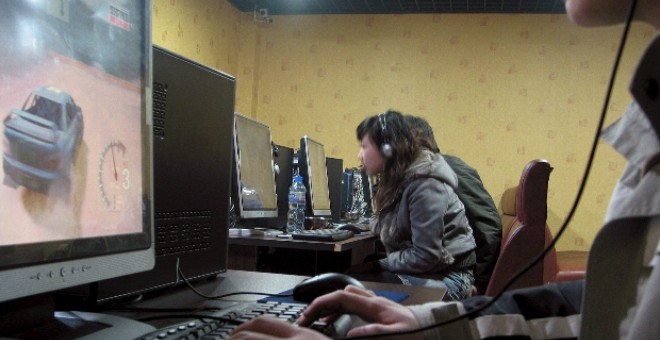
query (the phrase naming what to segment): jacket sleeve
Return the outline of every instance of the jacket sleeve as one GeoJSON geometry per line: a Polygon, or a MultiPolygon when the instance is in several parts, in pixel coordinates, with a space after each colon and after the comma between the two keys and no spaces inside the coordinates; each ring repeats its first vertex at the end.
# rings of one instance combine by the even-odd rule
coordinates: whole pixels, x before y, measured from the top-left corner
{"type": "Polygon", "coordinates": [[[460,318],[466,312],[460,302],[443,302],[432,302],[419,305],[408,306],[409,310],[412,312],[421,328],[429,328],[424,331],[424,339],[456,339],[461,340],[476,339],[471,329],[468,318],[460,318]],[[444,322],[448,322],[448,324],[437,327],[432,326],[444,322]],[[451,322],[454,318],[459,318],[458,320],[451,322]]]}
{"type": "Polygon", "coordinates": [[[420,305],[408,306],[421,328],[428,327],[424,333],[426,339],[477,339],[566,338],[576,338],[580,328],[579,324],[583,286],[583,281],[575,281],[531,287],[508,291],[496,300],[488,296],[477,296],[457,302],[432,302],[420,305]],[[446,321],[445,325],[433,327],[446,321]],[[488,302],[492,304],[483,309],[488,302]]]}

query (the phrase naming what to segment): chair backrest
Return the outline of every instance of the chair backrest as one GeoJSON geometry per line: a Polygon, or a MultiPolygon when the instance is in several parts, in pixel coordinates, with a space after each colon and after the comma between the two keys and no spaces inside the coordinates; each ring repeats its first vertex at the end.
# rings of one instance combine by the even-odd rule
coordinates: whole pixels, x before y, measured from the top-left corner
{"type": "MultiPolygon", "coordinates": [[[[551,240],[550,231],[547,225],[547,198],[549,178],[552,168],[546,160],[533,160],[526,165],[522,173],[518,186],[506,190],[503,195],[501,207],[502,211],[502,242],[499,256],[485,293],[492,296],[499,292],[510,279],[542,252],[546,244],[551,240]]],[[[513,283],[508,289],[512,289],[540,285],[546,283],[549,277],[554,275],[552,265],[552,258],[548,257],[543,261],[539,262],[513,283]],[[548,262],[547,272],[543,272],[545,268],[544,262],[548,262]]]]}

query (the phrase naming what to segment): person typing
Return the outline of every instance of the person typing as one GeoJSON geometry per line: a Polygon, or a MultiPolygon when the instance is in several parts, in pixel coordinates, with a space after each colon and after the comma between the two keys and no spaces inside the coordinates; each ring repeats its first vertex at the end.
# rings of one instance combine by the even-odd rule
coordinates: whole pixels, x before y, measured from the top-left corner
{"type": "MultiPolygon", "coordinates": [[[[413,337],[465,339],[493,337],[568,338],[600,339],[612,338],[635,339],[660,339],[660,324],[656,321],[660,312],[660,223],[660,131],[660,109],[657,104],[659,75],[656,65],[660,47],[660,39],[656,37],[636,74],[633,90],[641,79],[641,91],[632,91],[635,99],[621,118],[603,132],[602,138],[626,158],[628,164],[613,194],[604,226],[592,245],[586,281],[551,284],[506,292],[488,308],[479,309],[485,302],[492,302],[490,297],[478,296],[455,302],[436,301],[421,305],[405,306],[376,296],[370,292],[353,286],[316,298],[304,311],[296,323],[298,327],[269,318],[259,318],[236,329],[232,337],[238,339],[262,338],[267,335],[280,338],[319,339],[328,337],[305,327],[317,319],[345,313],[357,315],[369,323],[349,330],[348,336],[371,335],[408,331],[413,337]],[[452,323],[439,327],[433,325],[460,315],[466,315],[452,323]],[[537,326],[551,316],[553,324],[545,328],[537,326]],[[487,322],[494,315],[498,315],[496,324],[487,322]],[[627,244],[619,242],[625,237],[627,244]]],[[[605,26],[627,22],[626,9],[630,7],[633,19],[647,23],[660,31],[660,2],[643,0],[565,0],[567,13],[571,20],[581,26],[605,26]]]]}

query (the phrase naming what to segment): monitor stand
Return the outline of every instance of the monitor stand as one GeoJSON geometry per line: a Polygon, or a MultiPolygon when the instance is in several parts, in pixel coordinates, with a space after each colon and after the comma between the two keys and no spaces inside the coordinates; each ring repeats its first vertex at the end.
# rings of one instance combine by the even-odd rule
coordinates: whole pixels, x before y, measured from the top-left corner
{"type": "Polygon", "coordinates": [[[37,338],[52,339],[124,339],[137,338],[155,330],[156,328],[145,323],[122,317],[105,314],[82,312],[56,312],[53,297],[49,294],[41,294],[0,304],[0,338],[5,337],[25,339],[37,338]]]}

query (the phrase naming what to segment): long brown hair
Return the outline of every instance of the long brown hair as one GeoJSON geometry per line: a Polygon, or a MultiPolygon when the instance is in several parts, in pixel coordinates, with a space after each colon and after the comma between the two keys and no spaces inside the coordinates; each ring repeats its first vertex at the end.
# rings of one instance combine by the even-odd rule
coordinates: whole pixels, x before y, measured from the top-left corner
{"type": "Polygon", "coordinates": [[[431,151],[435,153],[439,153],[440,151],[434,136],[433,130],[427,120],[418,116],[408,115],[405,117],[411,131],[416,144],[431,151]]]}
{"type": "Polygon", "coordinates": [[[363,120],[356,128],[356,135],[359,142],[365,135],[369,136],[377,147],[382,150],[384,144],[389,144],[391,149],[391,156],[385,156],[385,164],[383,172],[379,177],[378,188],[374,201],[374,205],[376,214],[380,214],[383,209],[388,209],[393,208],[394,201],[398,187],[402,184],[404,179],[406,170],[414,161],[417,155],[419,149],[414,140],[407,122],[403,114],[397,111],[389,110],[378,115],[371,116],[363,120]]]}

